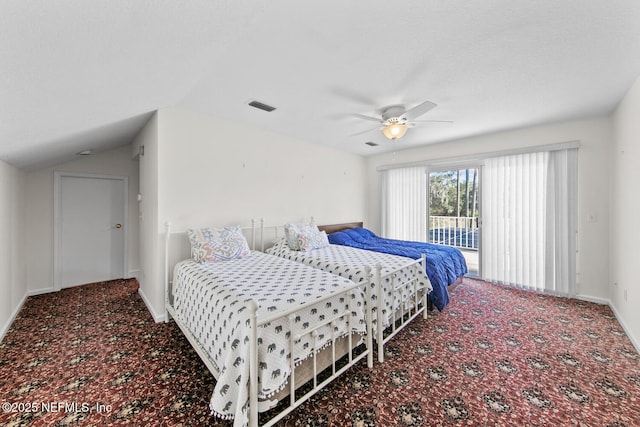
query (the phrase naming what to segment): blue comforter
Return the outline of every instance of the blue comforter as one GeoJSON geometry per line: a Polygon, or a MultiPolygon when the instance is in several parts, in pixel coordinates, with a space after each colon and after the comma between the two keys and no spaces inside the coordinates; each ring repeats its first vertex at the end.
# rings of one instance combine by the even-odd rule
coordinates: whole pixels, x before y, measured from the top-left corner
{"type": "Polygon", "coordinates": [[[329,234],[330,243],[407,257],[414,259],[419,258],[426,253],[427,273],[434,290],[429,294],[430,299],[441,312],[449,301],[447,286],[454,283],[460,277],[467,273],[467,266],[461,251],[456,248],[437,244],[381,238],[369,230],[362,228],[355,228],[329,234]]]}

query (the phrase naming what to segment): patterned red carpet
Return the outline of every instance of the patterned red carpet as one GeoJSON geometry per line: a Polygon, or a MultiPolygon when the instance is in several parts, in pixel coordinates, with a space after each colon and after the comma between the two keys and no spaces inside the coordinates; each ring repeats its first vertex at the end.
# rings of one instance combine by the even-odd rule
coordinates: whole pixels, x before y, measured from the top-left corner
{"type": "MultiPolygon", "coordinates": [[[[417,320],[387,346],[386,361],[371,370],[360,364],[284,420],[283,425],[332,426],[640,426],[640,357],[608,307],[576,300],[551,297],[466,279],[452,294],[452,303],[443,313],[417,320]]],[[[174,324],[155,324],[137,293],[137,281],[125,280],[87,285],[29,298],[0,346],[0,398],[3,404],[0,426],[76,425],[171,426],[231,425],[208,416],[208,403],[214,380],[174,324]]]]}

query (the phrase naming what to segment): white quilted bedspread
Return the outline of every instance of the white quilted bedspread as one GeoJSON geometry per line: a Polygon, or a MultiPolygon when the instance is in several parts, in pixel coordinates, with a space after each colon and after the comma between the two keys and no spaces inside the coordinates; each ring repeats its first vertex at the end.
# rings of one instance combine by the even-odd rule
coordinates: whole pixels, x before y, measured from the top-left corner
{"type": "MultiPolygon", "coordinates": [[[[322,297],[329,293],[334,294],[354,285],[352,281],[302,264],[259,252],[252,252],[250,257],[229,261],[199,264],[189,260],[177,263],[174,273],[174,307],[179,318],[196,338],[220,373],[209,405],[213,413],[224,418],[235,418],[234,426],[246,425],[248,419],[249,337],[249,311],[246,303],[252,299],[258,303],[258,319],[322,297]]],[[[258,330],[258,351],[260,384],[259,397],[268,398],[285,386],[290,372],[289,325],[286,319],[271,322],[258,330]]],[[[306,309],[296,315],[294,336],[324,319],[346,311],[352,314],[350,328],[344,318],[336,324],[334,332],[336,337],[347,335],[350,330],[362,334],[366,333],[366,322],[364,314],[365,296],[360,287],[350,292],[347,298],[336,296],[306,309]]],[[[331,325],[319,329],[319,341],[316,350],[307,334],[295,345],[294,356],[296,362],[302,361],[331,340],[331,325]]]]}
{"type": "MultiPolygon", "coordinates": [[[[269,248],[266,252],[283,258],[299,262],[349,279],[359,283],[366,279],[365,266],[370,266],[373,272],[378,263],[382,268],[380,272],[384,275],[403,266],[412,261],[410,258],[338,245],[330,244],[326,247],[306,251],[299,251],[291,250],[284,239],[277,242],[273,247],[269,248]]],[[[402,271],[400,277],[395,279],[402,281],[418,278],[418,282],[421,288],[426,288],[430,293],[432,286],[418,263],[415,266],[402,271]]],[[[391,307],[393,303],[392,292],[390,283],[388,279],[382,285],[386,296],[383,305],[383,327],[390,326],[393,311],[391,307]]],[[[374,275],[371,282],[374,304],[372,308],[374,316],[373,320],[374,328],[377,324],[377,286],[374,275]]],[[[410,292],[404,291],[400,295],[396,295],[396,300],[395,308],[397,309],[401,301],[410,307],[410,292]]]]}

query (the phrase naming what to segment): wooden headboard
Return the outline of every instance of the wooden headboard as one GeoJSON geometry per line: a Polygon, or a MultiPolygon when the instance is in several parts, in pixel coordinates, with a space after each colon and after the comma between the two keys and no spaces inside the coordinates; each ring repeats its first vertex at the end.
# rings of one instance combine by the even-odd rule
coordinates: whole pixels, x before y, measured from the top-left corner
{"type": "Polygon", "coordinates": [[[326,225],[319,225],[318,227],[320,231],[324,231],[328,234],[348,229],[359,227],[363,227],[363,222],[353,222],[349,223],[346,223],[326,225]]]}

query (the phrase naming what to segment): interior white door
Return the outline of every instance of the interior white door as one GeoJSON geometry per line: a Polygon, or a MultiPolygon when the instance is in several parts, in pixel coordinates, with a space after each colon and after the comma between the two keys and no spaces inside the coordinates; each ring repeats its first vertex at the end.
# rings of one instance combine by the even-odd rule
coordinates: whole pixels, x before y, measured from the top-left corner
{"type": "Polygon", "coordinates": [[[58,251],[57,289],[89,283],[125,277],[125,234],[127,179],[120,177],[104,177],[61,175],[58,179],[58,251]]]}

